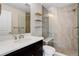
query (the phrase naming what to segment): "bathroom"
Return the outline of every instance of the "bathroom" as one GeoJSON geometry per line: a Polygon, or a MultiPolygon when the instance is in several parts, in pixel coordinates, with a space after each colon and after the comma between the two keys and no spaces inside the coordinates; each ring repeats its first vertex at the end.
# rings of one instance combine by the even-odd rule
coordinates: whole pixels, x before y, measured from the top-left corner
{"type": "Polygon", "coordinates": [[[78,32],[77,33],[78,29],[78,25],[77,21],[78,21],[77,17],[79,13],[77,13],[78,8],[78,4],[74,3],[30,3],[32,4],[26,3],[3,3],[1,4],[0,5],[0,56],[78,56],[79,52],[78,51],[78,34],[77,36],[78,32]],[[48,51],[50,52],[47,52],[48,51]]]}

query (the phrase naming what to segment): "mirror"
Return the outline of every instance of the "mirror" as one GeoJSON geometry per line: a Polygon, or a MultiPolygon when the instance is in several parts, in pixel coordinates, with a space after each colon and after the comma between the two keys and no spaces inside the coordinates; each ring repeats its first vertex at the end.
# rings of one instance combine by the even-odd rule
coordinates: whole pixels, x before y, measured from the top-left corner
{"type": "Polygon", "coordinates": [[[30,6],[28,4],[20,3],[6,3],[2,4],[0,4],[1,17],[0,15],[0,33],[2,36],[2,33],[7,34],[11,33],[12,34],[19,34],[30,33],[30,6]],[[2,11],[1,9],[1,5],[2,5],[2,11]]]}
{"type": "MultiPolygon", "coordinates": [[[[26,33],[30,33],[30,11],[28,11],[27,12],[27,8],[23,14],[19,14],[18,17],[18,26],[13,26],[13,30],[14,29],[13,32],[15,34],[21,34],[26,33]],[[17,30],[17,32],[15,31],[14,30],[17,30]]],[[[25,7],[29,8],[28,9],[29,10],[30,10],[30,6],[27,4],[25,4],[25,7]]],[[[24,7],[23,6],[23,8],[24,8],[24,7]]]]}
{"type": "Polygon", "coordinates": [[[19,34],[24,33],[30,33],[30,13],[26,13],[25,17],[25,19],[23,15],[19,15],[18,20],[18,32],[19,34]]]}

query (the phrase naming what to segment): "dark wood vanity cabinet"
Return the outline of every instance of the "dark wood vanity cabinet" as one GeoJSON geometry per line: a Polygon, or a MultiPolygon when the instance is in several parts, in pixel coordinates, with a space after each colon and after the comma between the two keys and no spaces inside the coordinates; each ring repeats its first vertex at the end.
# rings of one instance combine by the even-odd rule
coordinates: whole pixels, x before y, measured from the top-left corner
{"type": "Polygon", "coordinates": [[[18,50],[8,54],[5,56],[42,56],[43,55],[42,44],[43,46],[43,41],[42,40],[40,41],[30,45],[18,50]]]}

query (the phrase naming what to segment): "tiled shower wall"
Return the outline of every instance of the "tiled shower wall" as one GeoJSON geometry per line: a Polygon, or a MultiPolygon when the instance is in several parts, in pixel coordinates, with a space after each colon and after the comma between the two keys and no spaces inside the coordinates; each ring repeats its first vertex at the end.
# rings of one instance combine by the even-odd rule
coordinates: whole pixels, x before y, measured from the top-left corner
{"type": "Polygon", "coordinates": [[[31,7],[31,34],[35,36],[43,36],[45,38],[49,36],[49,21],[48,16],[44,16],[48,14],[48,10],[46,8],[42,7],[43,6],[39,3],[34,3],[36,4],[32,4],[31,7]],[[44,15],[39,16],[35,15],[35,13],[40,13],[44,15]],[[40,20],[42,22],[36,22],[36,20],[40,20]],[[39,7],[39,8],[38,9],[38,7],[39,7]]]}
{"type": "Polygon", "coordinates": [[[38,13],[42,14],[42,5],[39,3],[33,3],[30,5],[30,9],[31,13],[30,11],[31,15],[31,19],[30,17],[31,21],[31,27],[30,25],[31,29],[31,34],[35,36],[42,36],[42,22],[38,22],[35,20],[39,20],[42,21],[42,16],[37,16],[36,13],[38,13]]]}
{"type": "Polygon", "coordinates": [[[52,30],[54,28],[55,35],[54,44],[55,49],[59,52],[63,53],[67,55],[78,55],[78,51],[77,40],[77,27],[76,29],[77,25],[76,26],[77,22],[77,18],[76,11],[76,6],[77,8],[76,4],[72,4],[72,5],[66,7],[60,8],[56,8],[55,11],[56,11],[54,17],[55,18],[52,18],[53,25],[52,30]],[[75,12],[74,10],[75,8],[75,12]]]}
{"type": "Polygon", "coordinates": [[[48,14],[48,10],[46,8],[42,7],[42,14],[43,12],[42,21],[42,35],[45,39],[46,38],[49,36],[49,17],[47,16],[48,14]]]}
{"type": "Polygon", "coordinates": [[[78,38],[77,36],[78,40],[78,56],[79,54],[79,2],[77,5],[77,30],[78,38]]]}

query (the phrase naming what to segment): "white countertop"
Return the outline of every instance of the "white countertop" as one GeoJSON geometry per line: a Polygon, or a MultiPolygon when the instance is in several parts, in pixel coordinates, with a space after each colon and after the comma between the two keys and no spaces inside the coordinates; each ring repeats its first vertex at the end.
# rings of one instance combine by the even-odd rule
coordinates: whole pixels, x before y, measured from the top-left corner
{"type": "Polygon", "coordinates": [[[12,39],[10,40],[0,41],[0,56],[2,56],[10,53],[17,50],[29,45],[30,45],[39,41],[43,39],[43,37],[39,37],[31,36],[25,36],[25,38],[23,39],[16,40],[12,39]]]}

